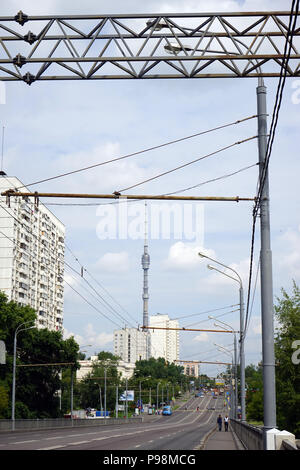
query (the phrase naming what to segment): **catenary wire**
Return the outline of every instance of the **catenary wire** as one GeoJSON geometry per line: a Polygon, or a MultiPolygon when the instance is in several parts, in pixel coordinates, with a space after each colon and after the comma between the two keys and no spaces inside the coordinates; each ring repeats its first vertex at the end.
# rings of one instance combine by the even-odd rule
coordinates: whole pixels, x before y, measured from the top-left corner
{"type": "Polygon", "coordinates": [[[118,157],[102,162],[92,165],[75,170],[57,175],[52,177],[47,178],[31,183],[23,185],[17,188],[18,190],[24,187],[28,187],[34,185],[60,178],[74,174],[94,168],[125,159],[145,153],[154,150],[161,148],[177,143],[199,136],[221,129],[244,122],[257,117],[257,115],[254,115],[229,123],[207,130],[197,133],[181,138],[158,145],[154,146],[135,152],[118,157]]]}
{"type": "Polygon", "coordinates": [[[100,288],[104,290],[109,297],[123,310],[123,312],[127,314],[129,318],[136,323],[136,321],[122,305],[116,300],[100,282],[85,268],[78,258],[72,251],[66,243],[65,245],[66,247],[71,254],[79,265],[81,269],[81,271],[80,275],[85,279],[82,272],[86,272],[100,288]]]}
{"type": "MultiPolygon", "coordinates": [[[[231,173],[220,176],[213,179],[210,179],[202,182],[190,187],[168,193],[162,195],[165,196],[171,195],[183,192],[192,189],[217,181],[228,178],[235,175],[254,167],[255,166],[259,165],[259,163],[256,163],[243,168],[242,168],[231,173]]],[[[128,203],[137,202],[145,202],[142,200],[134,199],[130,200],[122,199],[118,199],[120,200],[107,203],[43,203],[47,206],[77,206],[75,207],[82,206],[84,207],[89,206],[102,206],[120,204],[128,202],[128,203]]]]}
{"type": "Polygon", "coordinates": [[[248,138],[241,141],[238,141],[234,143],[219,149],[215,151],[205,155],[186,163],[166,171],[147,179],[123,189],[120,189],[116,192],[121,193],[125,192],[123,191],[129,191],[127,190],[132,189],[149,182],[162,177],[166,175],[174,172],[184,168],[198,162],[215,155],[235,146],[252,140],[256,138],[257,138],[257,136],[253,136],[248,138]]]}

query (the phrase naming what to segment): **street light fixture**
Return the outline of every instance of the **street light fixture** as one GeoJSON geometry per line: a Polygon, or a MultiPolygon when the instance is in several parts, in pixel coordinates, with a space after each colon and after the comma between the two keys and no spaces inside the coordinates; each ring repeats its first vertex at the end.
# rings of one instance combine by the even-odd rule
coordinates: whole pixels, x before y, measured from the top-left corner
{"type": "Polygon", "coordinates": [[[13,369],[12,390],[12,411],[11,415],[12,425],[12,429],[14,432],[15,428],[15,401],[16,381],[16,362],[17,340],[17,334],[23,331],[35,328],[35,326],[34,325],[29,327],[21,328],[24,326],[29,323],[32,323],[32,321],[28,321],[21,324],[16,328],[14,336],[14,341],[13,362],[13,369]]]}
{"type": "Polygon", "coordinates": [[[160,21],[156,21],[155,19],[153,20],[148,20],[146,23],[147,26],[150,27],[154,27],[154,31],[159,31],[164,28],[168,28],[169,27],[165,20],[163,19],[158,20],[160,21]]]}
{"type": "Polygon", "coordinates": [[[246,411],[245,388],[245,364],[244,341],[245,330],[244,323],[244,297],[243,286],[241,278],[237,271],[230,267],[202,253],[197,253],[201,257],[206,258],[231,271],[237,276],[237,278],[217,269],[214,266],[208,265],[208,269],[215,270],[220,273],[239,283],[240,317],[240,374],[241,400],[241,421],[244,422],[246,421],[246,411]]]}
{"type": "Polygon", "coordinates": [[[230,54],[235,55],[239,54],[235,52],[230,52],[217,50],[205,49],[198,49],[188,45],[182,45],[178,42],[170,42],[170,43],[164,46],[164,48],[166,51],[176,55],[177,53],[186,51],[189,52],[189,51],[206,53],[223,54],[230,54]]]}

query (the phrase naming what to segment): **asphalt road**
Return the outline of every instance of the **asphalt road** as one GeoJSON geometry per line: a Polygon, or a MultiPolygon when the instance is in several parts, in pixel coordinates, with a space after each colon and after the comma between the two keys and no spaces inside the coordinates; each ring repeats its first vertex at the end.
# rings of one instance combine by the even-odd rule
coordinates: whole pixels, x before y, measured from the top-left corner
{"type": "Polygon", "coordinates": [[[145,416],[143,423],[134,423],[119,425],[109,425],[96,427],[72,428],[32,431],[4,432],[0,433],[0,450],[83,450],[87,451],[94,450],[158,451],[167,450],[197,450],[202,440],[211,429],[216,427],[216,420],[219,413],[224,414],[223,398],[214,399],[207,394],[204,398],[192,398],[175,410],[171,416],[145,416]],[[215,410],[207,409],[215,406],[215,410]]]}

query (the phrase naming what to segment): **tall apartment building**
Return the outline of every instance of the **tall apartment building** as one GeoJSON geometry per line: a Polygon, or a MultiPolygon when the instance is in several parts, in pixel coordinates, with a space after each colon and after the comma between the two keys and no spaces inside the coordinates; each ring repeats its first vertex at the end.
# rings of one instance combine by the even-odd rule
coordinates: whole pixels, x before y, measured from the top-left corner
{"type": "Polygon", "coordinates": [[[196,363],[191,361],[192,362],[190,362],[179,364],[177,365],[182,365],[184,368],[184,374],[188,376],[198,377],[199,375],[199,364],[196,363]]]}
{"type": "Polygon", "coordinates": [[[114,349],[113,354],[120,357],[123,361],[134,364],[136,361],[143,360],[147,358],[147,342],[148,334],[135,328],[124,328],[119,330],[114,330],[114,349]]]}
{"type": "MultiPolygon", "coordinates": [[[[19,304],[31,306],[37,313],[37,327],[53,330],[63,330],[63,304],[64,250],[65,228],[61,221],[56,217],[41,202],[36,207],[32,198],[10,197],[9,203],[10,207],[6,204],[6,196],[0,196],[0,290],[6,294],[9,300],[13,300],[19,304]]],[[[21,187],[23,191],[27,190],[18,178],[1,175],[0,180],[0,192],[21,187]]]]}
{"type": "Polygon", "coordinates": [[[179,328],[178,321],[170,319],[168,315],[158,314],[154,316],[150,316],[149,326],[164,328],[162,329],[157,329],[149,330],[151,335],[151,356],[155,358],[163,357],[167,361],[171,363],[172,362],[179,359],[179,332],[175,330],[169,330],[166,328],[179,328]]]}

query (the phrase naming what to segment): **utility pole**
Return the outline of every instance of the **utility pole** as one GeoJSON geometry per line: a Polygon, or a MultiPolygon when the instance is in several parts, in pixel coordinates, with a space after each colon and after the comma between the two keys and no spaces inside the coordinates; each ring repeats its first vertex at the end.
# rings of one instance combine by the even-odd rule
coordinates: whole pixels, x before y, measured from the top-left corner
{"type": "Polygon", "coordinates": [[[272,267],[272,257],[270,237],[269,185],[268,171],[265,167],[266,163],[267,141],[267,114],[266,95],[267,91],[262,78],[259,78],[257,89],[258,138],[259,168],[260,182],[262,180],[264,172],[266,171],[261,194],[260,205],[260,228],[261,232],[260,236],[261,240],[260,263],[261,281],[261,310],[262,332],[262,351],[263,373],[264,425],[264,436],[269,429],[276,428],[276,402],[275,379],[274,329],[273,294],[272,267]]]}
{"type": "Polygon", "coordinates": [[[118,418],[118,384],[116,387],[116,418],[118,418]]]}
{"type": "Polygon", "coordinates": [[[107,395],[106,397],[107,393],[107,385],[106,387],[107,383],[106,384],[107,380],[107,370],[105,366],[104,371],[104,406],[105,420],[107,417],[107,408],[106,401],[107,395]]]}
{"type": "Polygon", "coordinates": [[[71,420],[73,423],[73,396],[74,378],[74,370],[72,365],[71,367],[71,379],[70,396],[70,408],[71,420]]]}
{"type": "Polygon", "coordinates": [[[244,301],[243,286],[241,280],[240,283],[239,293],[240,299],[240,370],[240,377],[241,399],[241,421],[246,423],[246,394],[245,373],[245,356],[244,347],[245,333],[244,310],[244,301]]]}

